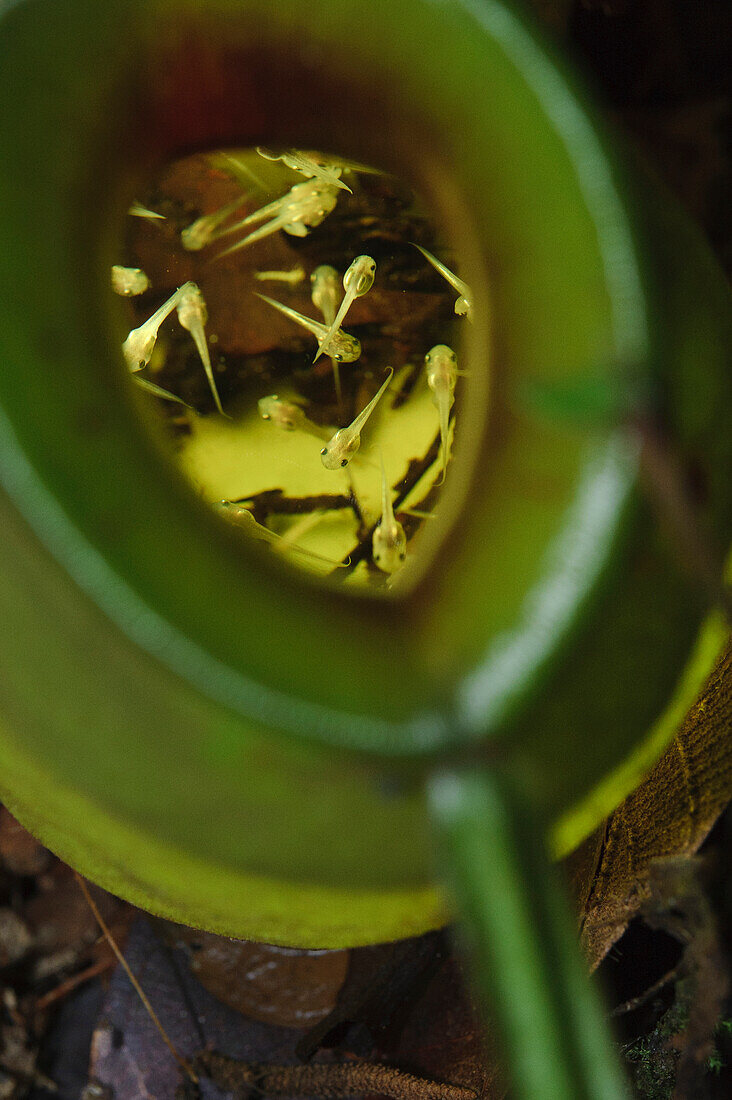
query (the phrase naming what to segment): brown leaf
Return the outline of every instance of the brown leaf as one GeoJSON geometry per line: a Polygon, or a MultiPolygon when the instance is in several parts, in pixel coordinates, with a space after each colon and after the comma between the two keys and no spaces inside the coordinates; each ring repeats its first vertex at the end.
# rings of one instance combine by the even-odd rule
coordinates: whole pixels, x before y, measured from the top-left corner
{"type": "Polygon", "coordinates": [[[13,874],[24,876],[36,876],[47,870],[52,856],[10,813],[5,807],[0,807],[0,859],[7,869],[13,874]]]}
{"type": "Polygon", "coordinates": [[[669,856],[694,855],[732,796],[732,648],[718,662],[696,704],[691,708],[675,740],[647,778],[609,818],[602,833],[590,838],[568,861],[574,892],[580,904],[584,946],[593,970],[621,935],[646,899],[654,861],[669,856]]]}
{"type": "MultiPolygon", "coordinates": [[[[140,915],[131,928],[124,956],[149,997],[162,1024],[179,1053],[187,1059],[203,1047],[214,1044],[234,1057],[250,1061],[285,1062],[294,1060],[295,1045],[303,1032],[246,1018],[221,1004],[192,977],[179,953],[172,951],[153,930],[148,920],[140,915]]],[[[116,1100],[143,1100],[148,1096],[161,1100],[173,1100],[181,1078],[180,1068],[147,1014],[124,972],[118,966],[106,995],[102,1016],[93,1038],[90,1072],[100,1084],[113,1087],[116,1100]]]]}
{"type": "Polygon", "coordinates": [[[702,863],[699,857],[656,860],[650,870],[647,897],[642,906],[643,919],[650,927],[667,931],[686,945],[677,973],[676,999],[685,1005],[686,1026],[673,1043],[680,1052],[676,1075],[675,1100],[699,1095],[708,1059],[714,1049],[714,1035],[730,985],[727,958],[721,942],[716,918],[701,880],[702,863]]]}
{"type": "MultiPolygon", "coordinates": [[[[100,932],[94,917],[75,880],[73,871],[63,863],[56,862],[49,872],[38,878],[38,891],[30,900],[25,909],[25,916],[35,936],[35,945],[41,953],[50,954],[70,949],[80,954],[93,946],[100,937],[100,932]]],[[[123,902],[97,887],[91,887],[94,897],[108,923],[113,925],[129,907],[123,902]]]]}
{"type": "Polygon", "coordinates": [[[421,997],[412,1006],[406,1026],[391,1057],[401,1064],[422,1075],[472,1088],[481,1100],[501,1100],[506,1091],[501,1065],[490,1042],[489,1031],[479,1017],[467,992],[464,976],[455,956],[445,961],[421,997]]]}
{"type": "Polygon", "coordinates": [[[348,968],[349,951],[313,951],[285,948],[231,939],[179,926],[170,926],[172,940],[187,947],[192,971],[207,990],[228,1006],[254,1019],[293,1028],[309,1028],[325,1018],[333,1009],[348,968]]]}

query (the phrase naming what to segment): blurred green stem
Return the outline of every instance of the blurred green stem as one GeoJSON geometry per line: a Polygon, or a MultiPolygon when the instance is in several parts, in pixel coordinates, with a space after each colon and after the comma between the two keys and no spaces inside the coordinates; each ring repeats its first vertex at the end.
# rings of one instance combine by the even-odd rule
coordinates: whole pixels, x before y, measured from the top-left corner
{"type": "Polygon", "coordinates": [[[621,1100],[629,1095],[612,1052],[599,1001],[589,983],[572,928],[569,910],[544,849],[544,832],[510,784],[491,772],[443,772],[433,776],[429,785],[430,804],[439,835],[446,878],[462,918],[461,931],[471,956],[475,990],[480,1004],[500,1025],[517,1098],[524,1100],[621,1100]]]}

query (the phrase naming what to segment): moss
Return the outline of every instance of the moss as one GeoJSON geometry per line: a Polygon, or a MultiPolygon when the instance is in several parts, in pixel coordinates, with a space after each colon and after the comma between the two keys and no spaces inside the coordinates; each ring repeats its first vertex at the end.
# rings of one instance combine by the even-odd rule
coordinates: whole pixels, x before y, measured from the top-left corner
{"type": "Polygon", "coordinates": [[[626,1059],[634,1068],[632,1077],[638,1096],[645,1100],[672,1100],[680,1051],[672,1042],[684,1029],[688,1021],[688,1004],[685,998],[677,996],[673,1004],[660,1018],[652,1032],[637,1041],[626,1052],[626,1059]]]}

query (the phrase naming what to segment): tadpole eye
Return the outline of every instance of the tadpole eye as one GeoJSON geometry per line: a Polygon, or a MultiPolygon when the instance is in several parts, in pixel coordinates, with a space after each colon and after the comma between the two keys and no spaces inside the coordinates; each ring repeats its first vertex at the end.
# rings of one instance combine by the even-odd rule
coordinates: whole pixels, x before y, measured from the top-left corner
{"type": "Polygon", "coordinates": [[[343,467],[347,466],[348,462],[348,460],[344,458],[344,459],[341,460],[341,467],[343,467]]]}
{"type": "Polygon", "coordinates": [[[403,551],[399,554],[400,561],[402,561],[403,562],[406,558],[406,553],[407,552],[403,551]]]}
{"type": "Polygon", "coordinates": [[[338,353],[333,357],[339,362],[341,362],[343,358],[342,354],[338,353]]]}
{"type": "Polygon", "coordinates": [[[328,452],[327,447],[321,450],[320,454],[323,456],[327,455],[328,452]]]}

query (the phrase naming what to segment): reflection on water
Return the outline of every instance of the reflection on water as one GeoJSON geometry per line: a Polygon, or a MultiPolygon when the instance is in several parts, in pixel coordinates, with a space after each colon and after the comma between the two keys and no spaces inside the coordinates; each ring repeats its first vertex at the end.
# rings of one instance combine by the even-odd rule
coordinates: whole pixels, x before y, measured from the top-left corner
{"type": "Polygon", "coordinates": [[[169,165],[130,209],[119,264],[112,269],[113,290],[129,300],[130,327],[122,350],[133,381],[147,392],[173,444],[180,467],[200,495],[230,524],[298,567],[347,584],[390,586],[408,571],[425,524],[438,521],[440,492],[448,477],[455,431],[455,402],[460,400],[460,330],[471,320],[472,292],[454,270],[460,264],[445,248],[421,200],[404,182],[365,166],[310,151],[257,149],[196,155],[169,165]]]}

